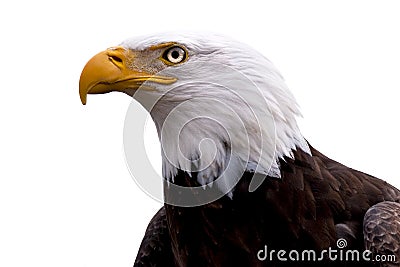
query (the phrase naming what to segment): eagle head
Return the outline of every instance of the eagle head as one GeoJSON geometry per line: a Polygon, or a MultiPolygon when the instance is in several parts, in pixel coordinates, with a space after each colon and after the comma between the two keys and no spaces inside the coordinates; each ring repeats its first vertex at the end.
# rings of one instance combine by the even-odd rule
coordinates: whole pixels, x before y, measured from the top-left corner
{"type": "Polygon", "coordinates": [[[118,46],[110,48],[94,56],[85,66],[80,77],[79,90],[82,103],[86,104],[87,94],[99,94],[114,91],[123,92],[131,96],[149,112],[156,126],[162,149],[163,177],[169,181],[173,181],[179,170],[195,176],[198,183],[203,186],[215,184],[220,190],[230,195],[235,184],[245,171],[272,177],[280,177],[279,159],[293,156],[292,151],[298,148],[310,154],[309,146],[302,136],[297,125],[296,118],[300,113],[294,97],[288,89],[282,77],[270,61],[249,46],[226,37],[214,34],[189,34],[167,33],[128,39],[118,46]]]}

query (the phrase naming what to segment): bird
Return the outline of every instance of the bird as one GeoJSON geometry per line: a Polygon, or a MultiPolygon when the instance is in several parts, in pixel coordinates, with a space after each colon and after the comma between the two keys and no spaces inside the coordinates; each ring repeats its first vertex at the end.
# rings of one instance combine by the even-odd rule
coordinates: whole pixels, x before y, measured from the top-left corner
{"type": "Polygon", "coordinates": [[[153,266],[195,267],[206,266],[336,266],[400,266],[400,191],[385,181],[346,166],[322,154],[309,143],[301,133],[297,121],[301,114],[299,106],[278,70],[266,57],[248,45],[221,34],[207,33],[169,32],[131,38],[92,57],[83,68],[79,82],[80,101],[86,105],[88,94],[100,94],[112,92],[122,92],[132,97],[148,111],[156,126],[161,147],[164,204],[151,220],[146,230],[134,263],[135,267],[153,266]]]}

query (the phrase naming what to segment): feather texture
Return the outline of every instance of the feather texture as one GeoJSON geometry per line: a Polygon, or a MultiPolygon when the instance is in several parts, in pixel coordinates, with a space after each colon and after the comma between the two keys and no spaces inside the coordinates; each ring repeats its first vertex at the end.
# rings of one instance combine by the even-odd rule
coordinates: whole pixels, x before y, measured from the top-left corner
{"type": "MultiPolygon", "coordinates": [[[[285,157],[292,157],[292,150],[299,149],[310,154],[308,146],[297,126],[296,118],[301,115],[297,104],[280,74],[270,61],[249,46],[219,35],[201,35],[165,34],[143,38],[141,37],[125,41],[122,46],[135,51],[165,42],[178,43],[186,47],[189,53],[188,61],[183,64],[164,69],[159,74],[164,76],[175,77],[179,80],[170,86],[153,84],[157,90],[153,91],[144,90],[137,92],[134,96],[151,114],[158,131],[163,153],[163,176],[171,181],[179,170],[198,172],[198,183],[203,184],[209,183],[221,176],[231,160],[230,154],[236,159],[240,159],[240,165],[248,166],[241,171],[252,171],[273,177],[280,177],[278,161],[285,157]]],[[[229,184],[229,180],[222,183],[229,184]]]]}
{"type": "MultiPolygon", "coordinates": [[[[377,266],[369,261],[330,261],[313,263],[305,262],[260,261],[256,256],[257,252],[266,245],[271,249],[289,251],[294,249],[299,251],[312,249],[319,252],[330,247],[336,249],[336,241],[341,238],[348,240],[346,249],[364,252],[363,231],[367,231],[368,249],[382,252],[381,248],[385,247],[385,254],[397,255],[399,247],[398,216],[398,204],[393,208],[379,203],[400,202],[400,191],[379,179],[347,167],[326,157],[311,147],[312,156],[300,150],[293,151],[294,157],[281,160],[281,179],[268,178],[254,193],[247,192],[252,174],[246,173],[238,184],[231,200],[225,197],[208,205],[197,207],[187,208],[165,205],[165,216],[163,221],[158,223],[168,225],[168,245],[167,252],[175,258],[176,263],[168,262],[158,262],[155,256],[156,266],[193,266],[321,266],[322,262],[326,266],[377,266]],[[366,225],[363,229],[363,218],[368,209],[366,225]],[[379,234],[384,239],[377,243],[374,238],[379,234]],[[386,227],[384,223],[389,223],[391,227],[386,227]],[[378,226],[372,230],[370,225],[378,226]]],[[[195,185],[192,179],[180,171],[174,181],[182,185],[195,185]]],[[[139,259],[146,248],[142,245],[138,255],[139,259]]],[[[399,266],[397,265],[381,265],[385,266],[399,266]]]]}
{"type": "MultiPolygon", "coordinates": [[[[163,165],[163,176],[171,183],[184,187],[211,186],[214,181],[225,196],[210,203],[195,207],[183,207],[166,204],[152,220],[147,230],[134,266],[173,266],[182,267],[215,266],[364,266],[374,266],[378,263],[364,259],[357,261],[334,261],[326,259],[316,262],[291,261],[287,262],[278,260],[262,261],[257,256],[257,252],[266,246],[274,250],[297,251],[312,250],[318,252],[331,248],[336,248],[338,240],[345,241],[346,249],[362,252],[366,248],[372,251],[374,257],[380,253],[389,254],[399,257],[400,237],[400,191],[387,183],[374,177],[347,167],[330,159],[308,145],[297,125],[296,118],[301,116],[298,106],[282,77],[270,61],[248,46],[219,35],[185,34],[163,34],[127,40],[122,45],[139,55],[138,62],[160,70],[160,75],[177,78],[177,82],[170,85],[151,84],[156,90],[139,90],[134,96],[150,113],[156,125],[162,147],[163,165]],[[160,67],[148,58],[152,46],[171,42],[185,47],[189,53],[187,62],[174,66],[160,67]]],[[[165,186],[166,199],[179,199],[185,197],[165,186]]],[[[398,260],[391,262],[382,262],[380,266],[398,266],[398,260]]]]}

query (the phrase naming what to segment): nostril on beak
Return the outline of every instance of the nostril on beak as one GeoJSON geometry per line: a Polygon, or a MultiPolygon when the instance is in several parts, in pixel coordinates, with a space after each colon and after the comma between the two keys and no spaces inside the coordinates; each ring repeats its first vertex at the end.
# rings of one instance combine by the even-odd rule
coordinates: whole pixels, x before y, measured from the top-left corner
{"type": "Polygon", "coordinates": [[[120,57],[113,55],[108,57],[111,59],[110,60],[118,63],[122,63],[123,61],[120,57]]]}

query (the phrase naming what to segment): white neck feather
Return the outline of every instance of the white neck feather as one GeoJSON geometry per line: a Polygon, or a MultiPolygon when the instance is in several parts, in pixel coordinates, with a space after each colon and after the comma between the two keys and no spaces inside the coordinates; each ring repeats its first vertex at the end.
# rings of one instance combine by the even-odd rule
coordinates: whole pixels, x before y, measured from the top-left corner
{"type": "MultiPolygon", "coordinates": [[[[188,62],[176,67],[167,68],[160,74],[179,78],[177,83],[167,86],[159,86],[156,91],[140,91],[134,97],[150,111],[158,131],[163,153],[163,176],[172,181],[179,169],[191,173],[196,172],[199,183],[203,185],[211,182],[220,176],[229,165],[238,171],[250,171],[280,178],[279,159],[285,157],[293,157],[292,150],[300,149],[307,153],[311,152],[297,125],[296,119],[300,114],[296,101],[288,89],[283,79],[271,62],[249,47],[219,36],[203,38],[197,36],[175,40],[170,37],[158,41],[178,41],[187,46],[190,56],[188,62]]],[[[231,185],[228,177],[217,185],[223,190],[231,185]]]]}

